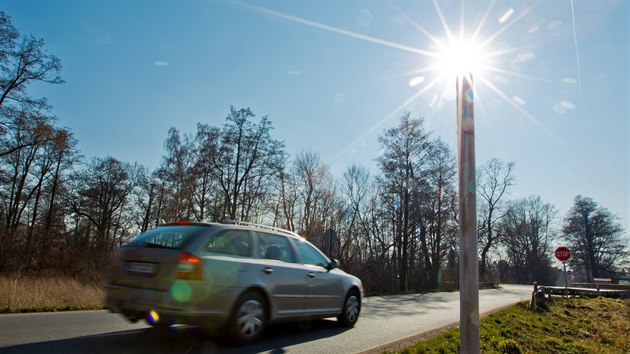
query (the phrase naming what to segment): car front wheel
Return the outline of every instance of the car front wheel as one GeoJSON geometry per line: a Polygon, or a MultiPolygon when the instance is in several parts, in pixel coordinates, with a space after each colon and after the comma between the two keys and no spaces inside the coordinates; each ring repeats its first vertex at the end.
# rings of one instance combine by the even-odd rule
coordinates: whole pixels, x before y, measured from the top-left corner
{"type": "Polygon", "coordinates": [[[345,327],[353,327],[356,323],[358,319],[361,307],[360,298],[359,293],[355,290],[351,290],[346,297],[344,304],[343,311],[337,318],[340,324],[345,327]]]}

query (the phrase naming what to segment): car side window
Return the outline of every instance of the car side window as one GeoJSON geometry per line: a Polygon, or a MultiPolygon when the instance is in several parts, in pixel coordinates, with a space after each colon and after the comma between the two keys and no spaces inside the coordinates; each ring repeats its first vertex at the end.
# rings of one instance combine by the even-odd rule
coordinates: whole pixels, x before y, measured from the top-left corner
{"type": "Polygon", "coordinates": [[[300,242],[296,242],[299,253],[304,264],[319,266],[324,267],[324,268],[328,266],[328,260],[313,246],[307,242],[302,241],[300,242]]]}
{"type": "Polygon", "coordinates": [[[251,256],[251,235],[248,231],[240,230],[226,230],[211,237],[205,248],[206,252],[211,252],[242,256],[251,256]]]}
{"type": "Polygon", "coordinates": [[[258,233],[259,237],[258,257],[265,259],[272,259],[286,262],[295,263],[295,257],[289,243],[289,241],[286,237],[264,233],[258,233]]]}

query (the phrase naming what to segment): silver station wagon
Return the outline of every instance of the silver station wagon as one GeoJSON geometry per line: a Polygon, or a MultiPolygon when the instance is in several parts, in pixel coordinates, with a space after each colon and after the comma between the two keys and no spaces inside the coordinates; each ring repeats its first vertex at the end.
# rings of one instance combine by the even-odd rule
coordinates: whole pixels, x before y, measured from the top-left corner
{"type": "Polygon", "coordinates": [[[258,339],[269,323],[274,323],[336,317],[342,326],[351,327],[358,321],[363,293],[361,281],[338,268],[338,262],[327,257],[313,245],[295,233],[265,226],[233,221],[221,223],[197,223],[181,222],[159,226],[140,235],[121,248],[112,265],[111,277],[107,287],[106,306],[110,311],[121,314],[133,322],[143,318],[152,326],[166,328],[173,324],[186,324],[225,331],[234,342],[245,343],[258,339]]]}

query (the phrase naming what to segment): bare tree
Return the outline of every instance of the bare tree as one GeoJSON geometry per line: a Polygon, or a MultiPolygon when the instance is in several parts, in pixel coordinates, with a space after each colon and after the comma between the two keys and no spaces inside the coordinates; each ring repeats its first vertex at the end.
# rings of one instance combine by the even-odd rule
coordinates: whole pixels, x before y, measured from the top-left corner
{"type": "Polygon", "coordinates": [[[46,136],[46,138],[13,151],[0,157],[0,219],[3,223],[0,227],[0,257],[7,261],[18,254],[25,255],[19,266],[28,267],[36,260],[38,251],[53,238],[50,232],[54,212],[59,211],[56,207],[57,192],[60,184],[61,167],[71,166],[74,142],[67,130],[54,128],[45,118],[37,119],[25,119],[17,120],[10,133],[0,140],[10,147],[19,145],[31,139],[33,135],[46,136]],[[12,252],[11,249],[18,249],[20,252],[12,252]]]}
{"type": "Polygon", "coordinates": [[[532,196],[510,202],[499,226],[500,239],[507,252],[510,264],[516,273],[516,280],[520,283],[530,283],[534,281],[549,283],[554,280],[551,276],[551,242],[556,239],[556,234],[552,228],[557,212],[554,206],[543,202],[539,196],[532,196]]]}
{"type": "Polygon", "coordinates": [[[195,219],[200,221],[215,220],[219,220],[222,216],[222,208],[220,191],[218,182],[216,176],[216,170],[211,162],[218,151],[218,146],[217,142],[220,137],[220,129],[204,124],[197,124],[197,132],[191,150],[193,157],[194,164],[190,172],[193,180],[192,198],[193,204],[193,214],[195,219]]]}
{"type": "MultiPolygon", "coordinates": [[[[47,53],[45,49],[43,40],[37,39],[32,36],[21,36],[12,24],[9,16],[0,10],[0,136],[4,135],[17,124],[16,119],[22,119],[25,115],[34,116],[41,116],[49,107],[45,98],[36,99],[30,96],[27,91],[29,85],[38,82],[57,84],[63,83],[60,74],[62,66],[58,58],[47,53]]],[[[35,134],[28,140],[21,140],[19,145],[3,146],[0,150],[0,157],[26,147],[37,144],[46,139],[51,139],[45,132],[41,134],[35,134]]]]}
{"type": "Polygon", "coordinates": [[[493,158],[479,168],[477,175],[477,191],[479,196],[481,196],[481,208],[479,224],[479,245],[481,249],[480,258],[481,256],[479,271],[481,279],[487,278],[488,257],[490,249],[496,245],[497,238],[494,227],[503,215],[501,210],[504,197],[509,191],[509,189],[514,183],[515,179],[513,175],[514,162],[505,163],[495,158],[493,158]]]}
{"type": "Polygon", "coordinates": [[[296,179],[289,173],[284,171],[279,174],[276,208],[273,225],[283,227],[291,231],[295,231],[298,218],[298,187],[296,179]]]}
{"type": "Polygon", "coordinates": [[[440,140],[435,140],[431,143],[427,166],[425,173],[427,182],[425,186],[424,197],[422,203],[422,221],[423,227],[420,233],[421,246],[424,259],[423,269],[428,287],[436,289],[439,285],[439,277],[442,267],[446,263],[449,247],[457,233],[453,231],[456,227],[451,212],[454,208],[456,196],[455,186],[456,168],[455,157],[446,144],[440,140]]]}
{"type": "Polygon", "coordinates": [[[347,169],[343,176],[341,187],[341,191],[345,201],[344,214],[338,233],[340,238],[339,251],[339,257],[344,265],[354,274],[356,274],[363,280],[365,288],[369,291],[378,293],[383,292],[395,292],[397,285],[397,270],[391,256],[391,251],[394,244],[392,232],[390,215],[391,209],[387,208],[387,204],[381,202],[386,193],[381,193],[376,181],[365,167],[354,164],[347,169]]]}
{"type": "Polygon", "coordinates": [[[266,116],[262,117],[258,123],[251,122],[255,115],[249,108],[237,110],[230,106],[230,112],[226,119],[227,123],[223,127],[217,153],[211,157],[224,198],[224,215],[232,219],[239,219],[248,220],[254,203],[261,205],[271,183],[266,183],[276,178],[282,170],[284,155],[284,144],[271,137],[272,124],[266,116]]]}
{"type": "Polygon", "coordinates": [[[75,247],[86,247],[88,254],[86,258],[90,260],[90,266],[97,270],[105,264],[115,248],[120,244],[119,239],[128,236],[128,232],[131,228],[126,209],[129,204],[129,197],[137,184],[141,169],[137,164],[128,164],[111,157],[95,158],[81,171],[77,171],[73,177],[73,188],[67,198],[77,221],[75,225],[75,247]]]}
{"type": "MultiPolygon", "coordinates": [[[[355,236],[347,240],[348,245],[353,242],[360,244],[366,254],[375,255],[375,250],[370,233],[370,228],[365,226],[369,224],[366,219],[369,214],[366,209],[368,199],[372,183],[371,182],[369,171],[360,165],[354,164],[343,173],[342,186],[341,191],[345,198],[346,206],[346,231],[351,235],[355,236]]],[[[357,257],[362,258],[361,253],[357,257]]]]}
{"type": "Polygon", "coordinates": [[[311,238],[323,235],[325,224],[324,216],[323,214],[327,197],[331,194],[334,187],[332,177],[327,166],[322,163],[318,154],[312,151],[305,151],[303,150],[298,152],[294,162],[293,175],[296,181],[298,189],[299,202],[302,206],[300,214],[300,230],[306,238],[311,238]]]}
{"type": "Polygon", "coordinates": [[[181,134],[176,128],[171,128],[164,144],[165,152],[161,164],[156,173],[161,185],[162,200],[160,211],[160,221],[191,220],[193,213],[193,197],[194,181],[193,168],[195,164],[194,157],[192,152],[193,148],[190,136],[181,134]]]}
{"type": "Polygon", "coordinates": [[[628,240],[621,225],[617,221],[617,217],[592,199],[579,195],[575,197],[573,206],[564,219],[563,235],[573,252],[570,263],[589,283],[595,278],[604,276],[609,277],[617,275],[622,271],[620,264],[630,256],[628,248],[628,240]]]}
{"type": "Polygon", "coordinates": [[[49,136],[51,140],[55,130],[49,123],[45,117],[33,117],[21,116],[16,122],[11,131],[2,141],[12,152],[2,156],[3,167],[7,170],[1,170],[7,183],[0,190],[0,198],[3,202],[5,213],[5,226],[7,230],[16,230],[22,221],[22,216],[42,179],[38,181],[36,177],[32,176],[32,170],[34,169],[39,155],[44,146],[38,142],[33,142],[35,136],[49,136]],[[12,149],[19,146],[22,148],[12,149]]]}
{"type": "Polygon", "coordinates": [[[76,143],[68,129],[55,128],[55,118],[49,115],[50,107],[45,99],[30,96],[29,89],[35,83],[61,84],[61,61],[46,51],[43,40],[21,34],[13,25],[9,16],[0,10],[0,223],[0,269],[11,262],[14,267],[29,267],[33,264],[42,265],[41,250],[61,235],[52,230],[64,216],[63,209],[58,202],[58,193],[63,185],[64,170],[71,167],[76,155],[74,148],[76,143]],[[16,255],[23,255],[20,260],[16,255]]]}
{"type": "Polygon", "coordinates": [[[429,138],[422,125],[423,119],[411,118],[410,113],[405,113],[401,118],[398,126],[386,130],[379,138],[383,153],[376,159],[380,169],[379,183],[386,192],[395,196],[393,207],[395,244],[393,257],[398,267],[398,276],[400,280],[400,289],[404,291],[410,288],[409,280],[411,261],[413,257],[413,248],[415,244],[415,235],[419,235],[420,227],[418,204],[413,202],[419,197],[417,192],[422,178],[422,173],[429,149],[429,138]]]}

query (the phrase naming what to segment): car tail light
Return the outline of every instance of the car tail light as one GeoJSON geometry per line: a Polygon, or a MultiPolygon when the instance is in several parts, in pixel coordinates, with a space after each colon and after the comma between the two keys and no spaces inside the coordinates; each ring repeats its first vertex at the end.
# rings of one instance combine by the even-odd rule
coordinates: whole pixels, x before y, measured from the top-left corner
{"type": "Polygon", "coordinates": [[[176,269],[176,279],[195,280],[203,280],[203,264],[202,259],[198,257],[186,252],[182,252],[178,258],[178,263],[176,269]]]}

